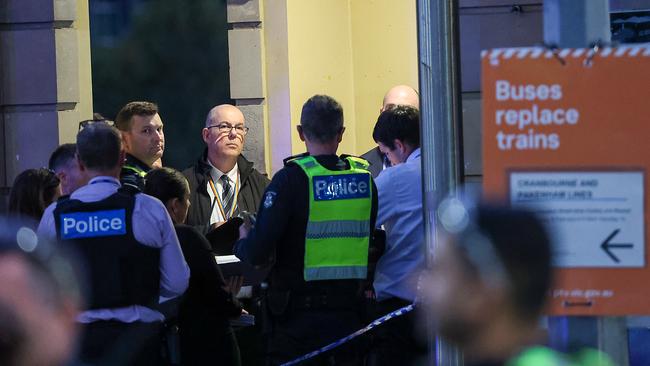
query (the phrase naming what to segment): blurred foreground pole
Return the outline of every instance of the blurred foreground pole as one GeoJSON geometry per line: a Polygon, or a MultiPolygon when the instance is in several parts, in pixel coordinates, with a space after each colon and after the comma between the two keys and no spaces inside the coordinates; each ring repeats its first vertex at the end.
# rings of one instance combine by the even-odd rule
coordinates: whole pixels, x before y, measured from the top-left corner
{"type": "MultiPolygon", "coordinates": [[[[435,224],[435,211],[439,202],[447,196],[457,194],[457,188],[462,178],[463,159],[461,145],[461,120],[460,97],[458,10],[457,0],[418,0],[417,6],[418,22],[419,76],[421,119],[421,139],[423,194],[424,202],[423,209],[425,232],[425,246],[424,251],[427,256],[427,266],[430,265],[431,254],[437,243],[435,224]]],[[[462,366],[462,356],[457,350],[442,339],[436,337],[431,326],[431,321],[427,321],[427,332],[429,348],[429,365],[462,366]]]]}
{"type": "MultiPolygon", "coordinates": [[[[611,34],[609,20],[609,0],[544,0],[544,39],[546,44],[563,48],[573,48],[588,47],[598,42],[608,44],[611,39],[611,34]]],[[[583,347],[597,348],[611,356],[616,365],[625,366],[629,365],[627,328],[625,317],[591,317],[587,316],[575,317],[548,317],[550,346],[563,351],[571,352],[583,347]]]]}

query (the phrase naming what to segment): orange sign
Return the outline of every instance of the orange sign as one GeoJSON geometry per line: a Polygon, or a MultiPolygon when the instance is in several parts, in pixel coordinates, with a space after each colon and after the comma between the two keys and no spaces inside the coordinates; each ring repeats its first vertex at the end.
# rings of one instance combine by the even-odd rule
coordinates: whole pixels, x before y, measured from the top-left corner
{"type": "Polygon", "coordinates": [[[650,266],[649,253],[650,161],[650,45],[600,49],[597,53],[589,49],[563,49],[553,52],[540,48],[515,48],[484,51],[482,57],[483,143],[484,196],[489,199],[507,200],[514,206],[526,206],[537,212],[551,230],[554,237],[556,277],[548,312],[553,315],[615,315],[650,314],[650,266]]]}

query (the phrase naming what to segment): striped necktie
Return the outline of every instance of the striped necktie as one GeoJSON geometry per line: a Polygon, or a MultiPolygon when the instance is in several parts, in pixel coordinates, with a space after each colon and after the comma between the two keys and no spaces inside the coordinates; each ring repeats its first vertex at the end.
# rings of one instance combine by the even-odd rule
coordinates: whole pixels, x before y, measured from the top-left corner
{"type": "Polygon", "coordinates": [[[222,185],[222,202],[224,214],[224,219],[227,220],[230,218],[231,211],[233,206],[234,191],[230,183],[228,176],[224,174],[220,178],[222,185]]]}

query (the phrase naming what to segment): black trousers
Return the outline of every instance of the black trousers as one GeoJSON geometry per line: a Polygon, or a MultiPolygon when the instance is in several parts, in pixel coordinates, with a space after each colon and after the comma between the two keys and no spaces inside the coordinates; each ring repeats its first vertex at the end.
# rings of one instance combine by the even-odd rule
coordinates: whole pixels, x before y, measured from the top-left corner
{"type": "MultiPolygon", "coordinates": [[[[270,365],[277,365],[294,359],[311,352],[352,333],[363,326],[356,311],[348,310],[302,310],[292,312],[281,317],[273,317],[272,333],[269,338],[268,351],[268,361],[270,365]]],[[[302,365],[361,365],[362,363],[359,351],[358,341],[353,341],[301,364],[302,365]]]]}
{"type": "MultiPolygon", "coordinates": [[[[371,344],[367,359],[367,366],[398,365],[411,365],[427,355],[426,341],[426,336],[418,334],[418,315],[413,311],[399,317],[390,320],[376,328],[371,334],[371,344]]],[[[378,318],[402,307],[409,305],[409,301],[404,300],[397,298],[394,298],[379,302],[374,305],[373,318],[378,318]]]]}
{"type": "Polygon", "coordinates": [[[236,338],[232,328],[215,327],[211,322],[206,322],[204,328],[197,324],[192,327],[184,327],[181,323],[180,334],[180,343],[181,365],[186,366],[217,365],[224,366],[241,366],[240,352],[236,338]]]}
{"type": "Polygon", "coordinates": [[[145,366],[152,365],[160,365],[164,362],[161,357],[163,324],[161,322],[149,323],[138,322],[128,323],[113,321],[99,321],[83,325],[79,359],[84,363],[91,365],[141,365],[145,366]]]}

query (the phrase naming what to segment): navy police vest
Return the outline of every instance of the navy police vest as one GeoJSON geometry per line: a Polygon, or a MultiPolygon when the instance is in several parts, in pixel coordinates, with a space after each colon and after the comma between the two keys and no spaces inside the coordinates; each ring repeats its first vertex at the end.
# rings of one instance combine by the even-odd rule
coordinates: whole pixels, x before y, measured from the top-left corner
{"type": "Polygon", "coordinates": [[[158,303],[160,283],[160,249],[144,246],[137,241],[133,234],[133,212],[135,201],[134,194],[122,188],[112,195],[100,201],[87,203],[68,198],[58,201],[54,214],[58,239],[65,244],[69,244],[85,261],[86,274],[90,281],[90,291],[87,309],[116,308],[134,305],[153,306],[158,303]]]}

